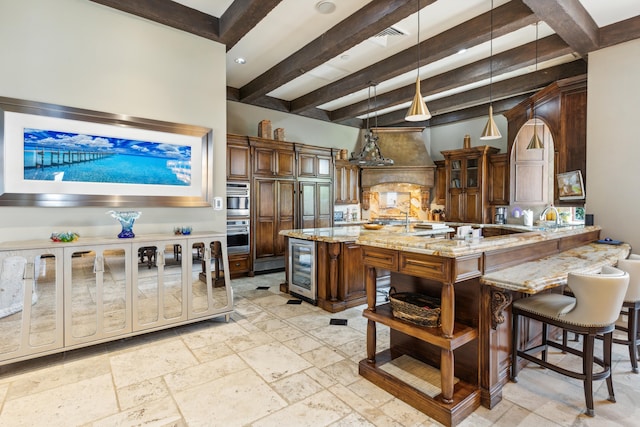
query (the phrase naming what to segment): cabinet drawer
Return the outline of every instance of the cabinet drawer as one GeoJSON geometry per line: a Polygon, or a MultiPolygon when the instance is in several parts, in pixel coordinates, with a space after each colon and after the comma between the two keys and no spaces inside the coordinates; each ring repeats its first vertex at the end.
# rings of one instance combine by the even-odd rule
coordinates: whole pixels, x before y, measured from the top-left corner
{"type": "Polygon", "coordinates": [[[400,257],[399,270],[400,273],[447,282],[451,274],[451,269],[449,260],[438,257],[427,255],[412,253],[401,253],[400,257]]]}
{"type": "Polygon", "coordinates": [[[229,256],[229,269],[231,274],[238,272],[245,272],[249,270],[249,255],[243,255],[239,256],[229,256]]]}
{"type": "Polygon", "coordinates": [[[380,248],[363,247],[363,260],[366,265],[375,267],[379,267],[390,270],[397,270],[398,266],[398,251],[380,248]]]}

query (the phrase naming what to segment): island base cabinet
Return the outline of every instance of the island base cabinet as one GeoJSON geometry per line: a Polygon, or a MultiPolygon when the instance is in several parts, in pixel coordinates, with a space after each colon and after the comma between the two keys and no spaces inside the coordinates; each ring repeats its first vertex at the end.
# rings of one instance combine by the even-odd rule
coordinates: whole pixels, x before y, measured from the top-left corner
{"type": "Polygon", "coordinates": [[[105,238],[84,238],[79,242],[61,244],[44,241],[0,242],[0,318],[0,365],[113,340],[224,315],[227,321],[233,309],[233,296],[228,274],[229,269],[225,233],[199,233],[191,236],[169,237],[163,234],[129,239],[105,238]]]}
{"type": "Polygon", "coordinates": [[[317,242],[317,302],[318,306],[330,312],[337,312],[366,303],[366,293],[364,279],[364,269],[362,263],[362,251],[361,246],[351,242],[335,243],[317,242]]]}

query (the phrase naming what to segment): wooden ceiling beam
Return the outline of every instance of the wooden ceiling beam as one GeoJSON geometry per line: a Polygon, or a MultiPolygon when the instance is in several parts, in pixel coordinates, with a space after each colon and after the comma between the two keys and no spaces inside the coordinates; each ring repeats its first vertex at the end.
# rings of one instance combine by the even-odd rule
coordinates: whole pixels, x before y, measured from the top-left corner
{"type": "MultiPolygon", "coordinates": [[[[381,82],[416,69],[417,47],[415,46],[379,62],[298,98],[292,101],[292,113],[298,113],[308,108],[312,108],[338,98],[368,87],[372,81],[381,82]]],[[[491,14],[487,12],[464,23],[443,32],[422,42],[419,46],[420,50],[421,65],[425,65],[456,53],[463,48],[468,48],[490,40],[491,34],[491,14]]],[[[530,9],[519,0],[513,0],[495,9],[493,15],[493,36],[498,37],[528,25],[534,23],[537,19],[530,9]]],[[[405,100],[410,100],[414,95],[410,94],[405,100]]]]}
{"type": "Polygon", "coordinates": [[[226,46],[227,52],[254,27],[283,0],[235,0],[220,18],[219,29],[219,35],[221,40],[226,46]]]}
{"type": "MultiPolygon", "coordinates": [[[[240,97],[242,102],[249,103],[320,65],[412,14],[416,12],[417,0],[373,0],[356,13],[348,17],[292,55],[282,61],[244,86],[240,88],[240,97]]],[[[422,0],[421,6],[425,7],[436,0],[422,0]]]]}
{"type": "MultiPolygon", "coordinates": [[[[476,62],[435,76],[421,81],[422,96],[432,95],[467,84],[475,83],[490,77],[492,67],[494,76],[520,69],[535,63],[536,57],[536,41],[524,45],[476,62]]],[[[378,95],[372,106],[372,110],[378,110],[394,106],[408,101],[414,96],[415,90],[414,83],[406,86],[378,95]]],[[[539,40],[537,46],[538,61],[543,61],[573,52],[570,47],[556,35],[552,35],[539,40]]],[[[368,101],[366,100],[332,111],[331,115],[333,122],[340,122],[344,119],[365,114],[368,110],[368,101]]]]}
{"type": "Polygon", "coordinates": [[[578,53],[584,57],[590,52],[599,48],[599,28],[593,19],[582,5],[579,0],[523,0],[526,5],[543,21],[549,25],[562,39],[578,53]]]}
{"type": "MultiPolygon", "coordinates": [[[[585,61],[579,59],[569,63],[563,64],[546,69],[494,83],[490,89],[488,85],[446,97],[434,100],[428,103],[428,107],[434,118],[444,114],[448,114],[454,111],[467,109],[477,105],[487,105],[491,97],[495,100],[506,99],[522,93],[531,93],[558,80],[585,74],[588,68],[585,61]]],[[[403,121],[406,111],[402,109],[378,117],[379,126],[397,125],[399,121],[403,121]]]]}
{"type": "Polygon", "coordinates": [[[146,19],[200,36],[217,42],[221,41],[219,37],[219,19],[207,14],[172,1],[162,0],[90,0],[90,1],[122,11],[146,19]]]}
{"type": "Polygon", "coordinates": [[[603,27],[600,30],[600,42],[599,47],[603,48],[633,40],[640,38],[640,16],[636,16],[626,20],[603,27]]]}

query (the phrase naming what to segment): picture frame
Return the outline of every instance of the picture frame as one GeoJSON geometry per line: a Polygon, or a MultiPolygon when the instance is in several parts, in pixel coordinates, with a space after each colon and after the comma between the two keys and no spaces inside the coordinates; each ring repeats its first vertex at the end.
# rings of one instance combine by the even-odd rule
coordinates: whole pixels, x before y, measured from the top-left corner
{"type": "Polygon", "coordinates": [[[557,187],[559,200],[574,200],[585,199],[585,191],[581,170],[579,170],[557,174],[557,187]]]}
{"type": "Polygon", "coordinates": [[[148,206],[197,207],[211,206],[212,198],[212,172],[213,134],[212,129],[199,126],[174,123],[10,98],[0,96],[0,206],[70,207],[75,206],[141,207],[148,206]]]}

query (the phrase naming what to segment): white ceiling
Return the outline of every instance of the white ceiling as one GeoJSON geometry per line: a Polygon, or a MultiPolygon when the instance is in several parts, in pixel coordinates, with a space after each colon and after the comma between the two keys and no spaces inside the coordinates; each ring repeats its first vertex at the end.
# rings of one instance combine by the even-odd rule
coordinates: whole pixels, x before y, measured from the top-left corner
{"type": "MultiPolygon", "coordinates": [[[[227,52],[227,85],[236,88],[242,87],[363,7],[372,0],[333,0],[336,6],[335,12],[326,15],[319,13],[315,7],[319,0],[282,0],[270,13],[243,38],[227,52]],[[246,64],[240,65],[234,61],[239,57],[246,59],[246,64]]],[[[417,44],[418,16],[414,14],[392,26],[407,34],[366,40],[320,66],[273,90],[268,95],[277,98],[290,101],[417,44]]],[[[419,38],[425,40],[491,9],[491,0],[439,0],[421,10],[419,38]]],[[[424,66],[419,70],[422,79],[489,57],[491,50],[495,54],[536,40],[536,26],[532,25],[493,40],[476,46],[469,46],[465,54],[456,54],[424,66]]],[[[579,0],[599,27],[605,26],[640,14],[640,0],[579,0]]],[[[234,0],[177,0],[175,1],[219,18],[234,0]]],[[[416,75],[415,71],[378,83],[376,90],[378,94],[408,85],[415,81],[416,75]]],[[[319,106],[323,109],[332,110],[366,99],[368,90],[364,89],[319,106]]],[[[539,69],[574,60],[575,56],[567,55],[551,61],[537,65],[539,69]]],[[[432,96],[432,99],[489,84],[485,81],[432,96]]],[[[553,34],[553,30],[542,22],[537,30],[540,38],[553,34]]],[[[532,71],[532,67],[507,74],[494,76],[495,81],[532,71]]],[[[509,0],[493,0],[494,9],[509,0]]],[[[393,107],[387,111],[406,108],[407,103],[393,107]]]]}

